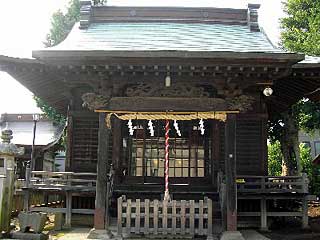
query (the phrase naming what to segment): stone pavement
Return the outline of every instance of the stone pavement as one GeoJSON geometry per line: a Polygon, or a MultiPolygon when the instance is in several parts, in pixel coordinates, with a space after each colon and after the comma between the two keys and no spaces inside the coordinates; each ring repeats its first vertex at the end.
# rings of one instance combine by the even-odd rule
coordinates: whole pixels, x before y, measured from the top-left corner
{"type": "MultiPolygon", "coordinates": [[[[72,230],[64,232],[65,231],[57,232],[59,233],[55,236],[50,236],[49,240],[83,240],[87,239],[87,237],[91,229],[89,228],[73,228],[72,230]]],[[[271,240],[260,234],[256,231],[252,230],[243,230],[245,231],[241,231],[244,240],[271,240]]],[[[115,240],[118,238],[114,238],[115,240]]]]}
{"type": "Polygon", "coordinates": [[[50,236],[50,238],[48,239],[53,240],[57,239],[60,240],[86,240],[90,230],[92,230],[89,228],[74,228],[69,231],[63,232],[65,231],[57,232],[59,233],[55,236],[50,236]]]}
{"type": "Polygon", "coordinates": [[[243,236],[245,240],[270,240],[270,239],[266,237],[254,230],[243,230],[242,232],[241,230],[242,236],[243,236]]]}

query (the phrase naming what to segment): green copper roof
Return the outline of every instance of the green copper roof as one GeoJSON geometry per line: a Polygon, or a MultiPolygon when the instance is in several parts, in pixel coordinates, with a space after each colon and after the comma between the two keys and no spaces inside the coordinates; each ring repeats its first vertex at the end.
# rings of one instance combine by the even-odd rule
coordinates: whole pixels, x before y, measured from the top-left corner
{"type": "Polygon", "coordinates": [[[251,32],[247,26],[237,25],[189,23],[136,23],[132,22],[130,23],[91,23],[88,29],[80,29],[77,23],[66,40],[57,46],[49,49],[56,50],[85,50],[122,51],[205,51],[213,52],[217,51],[242,52],[282,53],[273,46],[262,32],[251,32]]]}

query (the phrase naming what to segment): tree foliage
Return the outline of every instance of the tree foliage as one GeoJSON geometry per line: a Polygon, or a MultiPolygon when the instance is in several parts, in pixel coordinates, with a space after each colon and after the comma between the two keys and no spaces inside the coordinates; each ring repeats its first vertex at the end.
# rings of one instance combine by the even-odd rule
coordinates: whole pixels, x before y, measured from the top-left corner
{"type": "Polygon", "coordinates": [[[309,190],[311,194],[319,195],[320,193],[320,167],[317,165],[313,165],[312,162],[311,149],[304,144],[303,143],[299,145],[300,149],[300,153],[303,172],[307,173],[309,181],[309,190]]]}
{"type": "MultiPolygon", "coordinates": [[[[56,11],[52,16],[51,23],[51,28],[48,33],[45,40],[44,45],[47,47],[51,47],[57,45],[63,41],[67,36],[76,22],[80,20],[80,0],[70,0],[67,9],[65,13],[61,10],[56,11]]],[[[54,108],[38,97],[34,96],[36,102],[38,107],[45,113],[48,118],[57,123],[64,123],[66,120],[64,116],[56,111],[54,108]]],[[[106,0],[94,0],[93,3],[95,5],[101,5],[106,3],[106,0]]]]}
{"type": "Polygon", "coordinates": [[[299,129],[306,132],[311,133],[316,129],[320,129],[320,107],[319,103],[315,103],[308,100],[304,99],[301,100],[286,111],[278,114],[273,113],[270,118],[268,122],[268,126],[269,140],[273,143],[279,140],[283,157],[283,175],[294,175],[302,169],[300,158],[298,136],[299,129]]]}
{"type": "MultiPolygon", "coordinates": [[[[300,156],[302,168],[302,172],[307,173],[309,181],[310,193],[318,195],[320,194],[320,174],[319,176],[320,166],[312,165],[312,158],[310,148],[305,145],[302,142],[299,146],[300,150],[300,156]]],[[[281,149],[281,145],[279,141],[275,141],[275,142],[268,144],[268,174],[272,176],[280,176],[282,173],[282,169],[283,157],[281,149]]]]}
{"type": "Polygon", "coordinates": [[[287,49],[291,51],[304,53],[310,55],[320,55],[320,0],[288,0],[285,4],[285,11],[288,16],[282,19],[282,45],[287,49]]]}
{"type": "Polygon", "coordinates": [[[57,112],[56,110],[41,99],[35,96],[34,97],[35,102],[36,100],[37,105],[47,117],[55,123],[60,125],[64,125],[66,120],[65,116],[57,112]]]}
{"type": "Polygon", "coordinates": [[[273,114],[269,120],[268,125],[268,130],[269,138],[271,142],[276,142],[284,136],[285,126],[284,118],[286,114],[290,116],[295,122],[298,129],[302,130],[308,133],[312,133],[316,129],[320,129],[320,104],[311,101],[306,99],[302,99],[291,107],[288,111],[283,113],[273,114]]]}
{"type": "MultiPolygon", "coordinates": [[[[80,17],[80,0],[70,0],[69,4],[68,5],[67,10],[65,13],[61,10],[60,9],[56,12],[53,15],[51,21],[51,28],[49,32],[46,37],[46,41],[44,43],[46,47],[49,47],[54,46],[62,42],[67,36],[76,22],[79,21],[80,17]]],[[[95,5],[102,5],[106,3],[106,0],[94,0],[93,3],[95,5]]]]}
{"type": "Polygon", "coordinates": [[[280,143],[279,141],[276,141],[271,144],[268,144],[268,174],[271,176],[281,176],[282,170],[282,155],[280,143]]]}
{"type": "Polygon", "coordinates": [[[312,133],[316,129],[320,129],[320,104],[307,100],[300,100],[294,107],[295,111],[299,129],[303,130],[308,133],[312,133]]]}
{"type": "Polygon", "coordinates": [[[78,0],[71,0],[68,5],[66,13],[62,13],[64,12],[60,9],[52,15],[51,24],[51,28],[49,32],[46,37],[46,41],[44,43],[46,47],[49,47],[57,45],[65,39],[75,23],[79,21],[80,15],[80,1],[78,0]]]}
{"type": "MultiPolygon", "coordinates": [[[[287,0],[284,4],[284,9],[287,15],[281,22],[282,31],[281,38],[282,47],[290,51],[303,53],[311,55],[320,55],[320,0],[287,0]]],[[[298,130],[303,130],[309,132],[320,128],[319,119],[319,103],[317,104],[310,101],[301,100],[285,112],[272,117],[269,122],[269,135],[272,142],[279,140],[281,143],[281,147],[285,162],[284,166],[291,169],[295,164],[299,171],[301,168],[301,161],[299,160],[298,135],[298,130]]]]}

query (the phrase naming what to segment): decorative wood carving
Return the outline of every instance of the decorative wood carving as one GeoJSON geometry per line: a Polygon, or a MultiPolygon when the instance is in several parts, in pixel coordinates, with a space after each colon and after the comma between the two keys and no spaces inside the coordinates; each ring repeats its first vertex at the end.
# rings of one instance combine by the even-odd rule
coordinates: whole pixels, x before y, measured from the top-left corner
{"type": "Polygon", "coordinates": [[[110,86],[110,82],[104,85],[101,83],[94,87],[94,93],[87,93],[82,96],[83,106],[87,106],[91,110],[102,109],[136,111],[159,110],[198,111],[205,109],[208,111],[214,111],[233,110],[245,112],[251,109],[255,98],[242,94],[242,90],[237,84],[231,83],[227,84],[225,81],[216,83],[217,87],[212,84],[205,85],[195,84],[175,84],[169,87],[165,87],[156,83],[142,83],[131,85],[110,86]],[[122,90],[125,97],[117,97],[122,90]]]}
{"type": "Polygon", "coordinates": [[[113,85],[111,81],[110,83],[110,79],[105,79],[105,78],[103,79],[93,79],[87,82],[93,89],[94,92],[101,95],[108,96],[108,97],[112,95],[113,91],[113,85]]]}
{"type": "Polygon", "coordinates": [[[86,93],[82,95],[83,105],[82,103],[83,107],[87,107],[91,110],[94,111],[94,110],[102,108],[106,106],[109,102],[111,98],[111,96],[109,97],[101,95],[100,95],[93,93],[86,93]]]}
{"type": "Polygon", "coordinates": [[[210,93],[206,91],[205,87],[186,84],[175,84],[169,87],[162,87],[158,85],[147,83],[139,83],[141,84],[131,86],[126,88],[125,93],[125,95],[129,97],[195,97],[206,98],[210,96],[210,93]]]}
{"type": "Polygon", "coordinates": [[[91,110],[103,109],[113,111],[135,111],[139,112],[152,111],[164,111],[168,110],[177,111],[193,111],[197,112],[206,111],[238,111],[245,112],[251,109],[255,98],[246,95],[242,95],[238,97],[225,99],[219,98],[201,98],[157,97],[119,97],[107,98],[103,96],[92,93],[87,93],[82,96],[84,103],[83,105],[88,107],[91,110]]]}
{"type": "MultiPolygon", "coordinates": [[[[231,98],[233,97],[240,96],[243,92],[242,88],[239,87],[238,84],[232,83],[226,83],[223,85],[221,84],[217,84],[217,88],[218,92],[219,95],[224,96],[227,98],[231,98]]],[[[245,85],[244,88],[246,87],[245,85]]]]}
{"type": "Polygon", "coordinates": [[[226,100],[228,105],[229,110],[237,110],[241,112],[247,112],[248,110],[252,110],[252,104],[253,104],[255,100],[253,97],[246,95],[239,95],[241,96],[231,98],[227,98],[226,100]]]}

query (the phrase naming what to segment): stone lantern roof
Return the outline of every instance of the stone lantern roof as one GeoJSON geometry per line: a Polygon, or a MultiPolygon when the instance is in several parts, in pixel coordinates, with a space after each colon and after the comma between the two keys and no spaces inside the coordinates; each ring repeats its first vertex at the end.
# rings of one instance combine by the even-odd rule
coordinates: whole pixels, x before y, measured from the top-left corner
{"type": "Polygon", "coordinates": [[[13,156],[18,155],[22,155],[24,152],[24,148],[18,148],[15,144],[11,143],[11,139],[13,138],[11,129],[10,130],[7,129],[2,131],[1,140],[2,138],[2,143],[0,143],[0,154],[7,155],[11,155],[13,156]]]}

